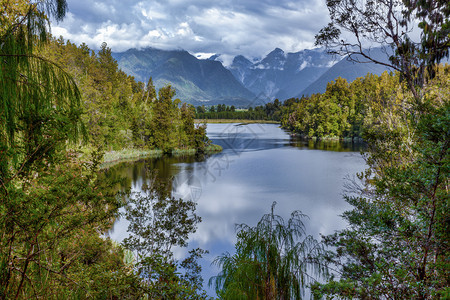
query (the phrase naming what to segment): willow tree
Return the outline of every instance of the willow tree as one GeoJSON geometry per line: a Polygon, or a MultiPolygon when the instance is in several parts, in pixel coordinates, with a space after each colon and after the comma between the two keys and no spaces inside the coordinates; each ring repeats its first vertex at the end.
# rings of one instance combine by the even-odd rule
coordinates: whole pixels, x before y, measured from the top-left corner
{"type": "Polygon", "coordinates": [[[301,299],[304,294],[304,289],[310,281],[315,281],[311,275],[325,275],[327,271],[323,264],[317,259],[322,252],[322,247],[312,236],[306,235],[303,220],[306,216],[299,211],[293,211],[290,218],[287,222],[273,211],[277,202],[274,202],[270,213],[264,215],[254,228],[244,224],[237,225],[237,234],[236,253],[232,255],[225,253],[215,259],[214,263],[223,269],[218,276],[211,278],[210,285],[214,285],[218,294],[221,299],[301,299]]]}
{"type": "Polygon", "coordinates": [[[22,0],[5,2],[0,8],[1,21],[0,44],[0,171],[1,188],[5,189],[10,181],[16,174],[25,172],[36,163],[51,160],[53,152],[66,140],[74,140],[78,137],[81,124],[79,120],[80,110],[80,94],[73,79],[69,76],[58,66],[37,54],[40,48],[49,42],[50,17],[60,20],[64,17],[67,7],[65,0],[32,1],[22,0]]]}
{"type": "Polygon", "coordinates": [[[50,282],[55,273],[63,279],[68,268],[58,255],[58,246],[63,239],[73,238],[75,229],[101,229],[101,223],[112,215],[118,207],[115,195],[101,188],[94,175],[76,161],[75,156],[65,151],[67,141],[77,141],[81,127],[80,117],[80,95],[74,81],[59,67],[50,61],[38,55],[40,49],[49,42],[50,18],[62,20],[67,8],[65,0],[13,1],[1,1],[0,12],[0,198],[0,299],[11,298],[50,298],[48,292],[60,291],[55,280],[50,282]]]}

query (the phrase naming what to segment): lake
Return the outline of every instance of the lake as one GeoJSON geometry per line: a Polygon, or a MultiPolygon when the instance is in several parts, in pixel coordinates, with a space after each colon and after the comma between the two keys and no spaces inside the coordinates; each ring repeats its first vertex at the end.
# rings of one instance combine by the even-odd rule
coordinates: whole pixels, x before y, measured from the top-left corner
{"type": "MultiPolygon", "coordinates": [[[[222,152],[200,160],[193,158],[164,158],[143,160],[131,163],[122,163],[110,169],[112,173],[126,177],[133,191],[139,191],[146,179],[146,169],[157,170],[159,178],[173,178],[173,196],[194,200],[198,203],[197,213],[202,219],[195,234],[191,236],[188,249],[176,249],[175,255],[181,258],[190,249],[200,247],[210,252],[201,263],[203,267],[203,277],[207,286],[209,277],[217,274],[218,270],[210,264],[215,257],[226,251],[233,253],[235,239],[235,224],[244,223],[253,226],[259,221],[263,214],[270,212],[271,204],[277,202],[275,212],[288,220],[291,211],[300,210],[310,218],[306,222],[308,233],[320,240],[320,234],[330,234],[346,225],[339,215],[350,207],[342,198],[346,178],[364,170],[365,163],[359,151],[363,145],[335,141],[325,142],[303,141],[291,136],[275,124],[208,124],[207,132],[210,139],[224,148],[222,152]]],[[[110,235],[114,239],[120,241],[126,236],[127,221],[119,220],[115,225],[110,235]]]]}

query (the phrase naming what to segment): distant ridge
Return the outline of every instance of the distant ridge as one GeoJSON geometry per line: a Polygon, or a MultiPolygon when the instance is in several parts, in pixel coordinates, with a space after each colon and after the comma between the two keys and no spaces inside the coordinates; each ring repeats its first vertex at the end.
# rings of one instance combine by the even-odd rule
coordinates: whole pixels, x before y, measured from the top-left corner
{"type": "Polygon", "coordinates": [[[285,53],[281,48],[276,48],[261,60],[257,60],[253,62],[241,55],[235,57],[229,69],[237,79],[248,89],[256,94],[264,94],[273,101],[276,98],[283,100],[296,96],[309,85],[317,79],[339,60],[320,49],[306,50],[293,53],[285,53]]]}
{"type": "Polygon", "coordinates": [[[237,81],[230,71],[223,67],[220,62],[212,60],[202,60],[198,59],[184,50],[177,50],[169,51],[150,48],[146,48],[141,50],[133,49],[128,50],[122,53],[113,53],[113,57],[117,60],[120,68],[128,74],[133,76],[138,80],[146,83],[151,76],[157,89],[169,84],[176,89],[177,95],[175,96],[185,102],[191,103],[195,105],[213,105],[221,103],[228,103],[243,106],[256,96],[244,87],[241,83],[237,81]]]}
{"type": "MultiPolygon", "coordinates": [[[[305,96],[309,96],[316,93],[321,93],[325,92],[327,84],[339,77],[345,78],[349,83],[359,77],[363,77],[370,73],[380,75],[385,71],[392,71],[387,67],[381,64],[369,63],[356,63],[345,58],[333,66],[324,73],[315,81],[298,94],[297,97],[305,96]]],[[[380,48],[373,48],[370,52],[371,57],[382,62],[388,63],[388,58],[386,54],[382,52],[380,48]]]]}
{"type": "MultiPolygon", "coordinates": [[[[326,89],[327,83],[333,81],[338,77],[344,78],[349,82],[368,73],[379,74],[389,69],[385,66],[372,63],[357,63],[331,55],[322,49],[305,50],[293,53],[286,53],[280,48],[275,49],[263,58],[251,60],[241,55],[236,56],[227,68],[220,62],[221,58],[220,54],[213,55],[206,59],[199,59],[183,50],[163,50],[152,48],[138,49],[130,49],[121,53],[113,53],[113,57],[117,60],[120,68],[128,74],[145,83],[152,77],[156,88],[158,89],[168,84],[172,85],[177,91],[176,97],[194,105],[214,105],[221,104],[234,105],[238,107],[246,107],[250,105],[261,104],[278,99],[282,101],[294,97],[307,96],[316,93],[323,93],[326,89]]],[[[388,62],[387,55],[378,48],[370,49],[370,55],[378,60],[388,62]]]]}

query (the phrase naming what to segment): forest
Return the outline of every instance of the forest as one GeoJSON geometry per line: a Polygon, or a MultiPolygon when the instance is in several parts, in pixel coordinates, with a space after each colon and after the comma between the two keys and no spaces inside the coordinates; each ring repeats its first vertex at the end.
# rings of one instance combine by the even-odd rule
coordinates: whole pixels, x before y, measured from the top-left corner
{"type": "Polygon", "coordinates": [[[127,75],[118,68],[117,62],[111,55],[111,50],[104,42],[97,54],[83,43],[79,46],[63,40],[61,36],[58,40],[53,37],[40,53],[44,58],[64,67],[65,71],[72,77],[78,88],[83,101],[81,119],[87,130],[88,141],[92,144],[90,148],[101,146],[104,151],[127,149],[156,149],[166,153],[185,151],[203,153],[210,144],[206,136],[205,125],[194,125],[194,107],[186,104],[175,98],[175,90],[168,86],[156,91],[151,78],[146,85],[127,75]]]}
{"type": "Polygon", "coordinates": [[[403,8],[394,14],[393,1],[364,2],[363,10],[359,1],[327,1],[331,23],[317,34],[316,42],[340,54],[354,55],[360,45],[340,37],[341,30],[378,42],[394,39],[391,45],[395,50],[390,62],[395,72],[367,76],[349,83],[340,78],[328,84],[326,93],[264,105],[243,111],[222,104],[209,110],[182,104],[169,85],[156,92],[151,80],[145,85],[120,71],[105,42],[96,54],[84,44],[78,46],[51,36],[49,19],[62,20],[66,14],[66,0],[27,1],[29,0],[2,1],[0,13],[0,299],[98,299],[207,299],[198,261],[207,251],[194,248],[184,260],[174,259],[173,247],[186,247],[189,235],[195,232],[202,217],[196,215],[196,202],[171,197],[171,182],[158,181],[158,174],[148,173],[151,182],[143,193],[130,197],[130,191],[121,189],[122,178],[107,177],[100,167],[105,152],[127,148],[154,150],[169,154],[179,151],[206,152],[210,146],[204,125],[194,125],[195,114],[203,119],[233,116],[279,120],[285,128],[307,137],[363,138],[368,145],[364,155],[368,168],[349,184],[344,198],[352,207],[342,215],[348,226],[318,241],[305,233],[304,215],[295,210],[286,221],[275,213],[276,202],[254,228],[243,223],[237,226],[235,253],[225,253],[214,260],[221,272],[209,281],[220,299],[302,299],[307,287],[316,299],[337,297],[347,299],[434,299],[450,297],[449,259],[450,255],[449,196],[450,68],[438,63],[449,56],[449,4],[445,1],[433,1],[431,7],[423,2],[395,2],[403,8]],[[129,221],[129,236],[120,245],[104,235],[120,215],[129,221]],[[420,20],[421,42],[413,43],[404,32],[396,29],[420,20]]]}
{"type": "Polygon", "coordinates": [[[151,79],[146,86],[119,70],[105,42],[96,53],[84,44],[78,45],[51,36],[49,17],[61,21],[67,10],[66,0],[36,1],[16,0],[1,3],[0,12],[1,29],[0,34],[0,234],[0,299],[16,299],[43,298],[47,299],[96,298],[160,298],[171,293],[179,298],[195,298],[202,294],[196,260],[204,252],[195,249],[184,261],[175,261],[168,250],[174,245],[184,245],[188,234],[194,232],[200,219],[195,213],[195,203],[175,199],[168,195],[163,183],[150,187],[147,194],[130,201],[129,192],[121,188],[121,179],[106,178],[99,165],[104,162],[104,153],[126,149],[172,154],[201,154],[211,148],[215,149],[206,136],[205,125],[194,125],[194,108],[174,98],[176,93],[169,85],[155,92],[151,79]],[[131,206],[138,205],[138,200],[150,207],[156,205],[160,222],[155,225],[154,236],[143,236],[141,231],[131,235],[125,247],[103,236],[119,216],[119,208],[129,206],[131,224],[143,226],[140,218],[133,219],[131,206]],[[156,242],[167,251],[139,256],[144,238],[156,242]],[[169,225],[174,236],[160,237],[169,225]],[[162,275],[159,281],[152,281],[156,274],[162,275]],[[179,268],[186,271],[181,276],[179,268]]]}

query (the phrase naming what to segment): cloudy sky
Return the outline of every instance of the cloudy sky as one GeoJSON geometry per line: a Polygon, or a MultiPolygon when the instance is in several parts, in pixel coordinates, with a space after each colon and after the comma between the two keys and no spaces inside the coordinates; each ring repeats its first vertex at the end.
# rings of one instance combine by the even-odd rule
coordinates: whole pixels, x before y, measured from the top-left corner
{"type": "Polygon", "coordinates": [[[84,42],[94,49],[98,49],[103,41],[116,52],[132,48],[153,47],[163,49],[184,49],[192,53],[218,53],[228,56],[242,54],[250,58],[264,56],[276,47],[281,48],[287,52],[292,52],[314,47],[314,36],[329,20],[325,0],[222,0],[218,1],[204,0],[68,0],[69,12],[63,22],[53,24],[52,31],[55,36],[60,35],[78,44],[84,42]]]}

